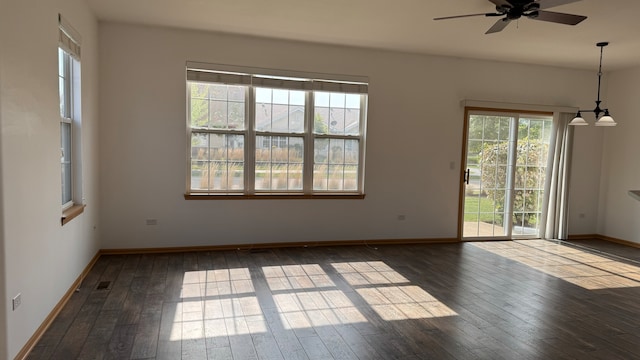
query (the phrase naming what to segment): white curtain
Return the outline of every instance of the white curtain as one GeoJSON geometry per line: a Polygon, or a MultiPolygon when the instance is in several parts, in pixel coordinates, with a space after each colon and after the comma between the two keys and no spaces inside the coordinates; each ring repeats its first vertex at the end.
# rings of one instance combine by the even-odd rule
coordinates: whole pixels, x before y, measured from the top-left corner
{"type": "Polygon", "coordinates": [[[573,126],[568,125],[574,116],[574,114],[568,113],[554,113],[554,118],[549,148],[549,157],[545,187],[545,195],[543,203],[543,210],[540,223],[540,235],[545,239],[558,239],[565,240],[568,236],[568,190],[570,175],[571,158],[573,139],[573,126]]]}

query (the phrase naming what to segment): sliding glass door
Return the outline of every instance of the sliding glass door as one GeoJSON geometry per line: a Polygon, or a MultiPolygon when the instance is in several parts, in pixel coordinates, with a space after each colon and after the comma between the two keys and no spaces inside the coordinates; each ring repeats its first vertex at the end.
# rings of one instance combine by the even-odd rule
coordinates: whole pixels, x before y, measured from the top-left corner
{"type": "Polygon", "coordinates": [[[508,113],[484,111],[477,109],[467,109],[465,125],[464,173],[463,177],[460,225],[463,239],[486,239],[535,238],[539,237],[539,221],[542,210],[549,144],[552,122],[552,115],[540,114],[508,113]]]}

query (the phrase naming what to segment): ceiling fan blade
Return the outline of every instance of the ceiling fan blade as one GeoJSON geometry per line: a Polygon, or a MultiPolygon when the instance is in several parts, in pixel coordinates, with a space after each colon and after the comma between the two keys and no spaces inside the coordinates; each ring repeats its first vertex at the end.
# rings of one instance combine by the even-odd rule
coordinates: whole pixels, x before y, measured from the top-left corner
{"type": "Polygon", "coordinates": [[[558,6],[576,2],[582,0],[538,0],[537,2],[540,6],[539,5],[539,9],[546,9],[558,6]]]}
{"type": "Polygon", "coordinates": [[[534,20],[538,20],[557,23],[569,25],[576,25],[586,19],[587,17],[585,16],[570,14],[546,11],[537,11],[537,16],[531,16],[530,18],[534,20]]]}
{"type": "Polygon", "coordinates": [[[506,0],[488,0],[497,6],[502,6],[506,5],[507,6],[511,6],[511,4],[506,0]]]}
{"type": "Polygon", "coordinates": [[[502,18],[504,19],[500,19],[484,34],[489,34],[499,32],[503,30],[503,29],[512,21],[506,18],[502,18]]]}
{"type": "Polygon", "coordinates": [[[455,16],[441,17],[435,18],[432,20],[444,20],[449,19],[464,18],[468,17],[485,16],[489,17],[492,16],[500,16],[503,14],[495,13],[481,13],[477,14],[459,15],[455,16]]]}

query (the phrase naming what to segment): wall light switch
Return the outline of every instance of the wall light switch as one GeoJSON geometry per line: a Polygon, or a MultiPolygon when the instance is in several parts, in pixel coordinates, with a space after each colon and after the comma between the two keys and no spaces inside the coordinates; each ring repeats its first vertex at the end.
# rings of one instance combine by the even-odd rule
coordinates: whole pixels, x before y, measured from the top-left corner
{"type": "Polygon", "coordinates": [[[12,300],[12,310],[15,311],[21,304],[21,293],[18,293],[12,300]]]}

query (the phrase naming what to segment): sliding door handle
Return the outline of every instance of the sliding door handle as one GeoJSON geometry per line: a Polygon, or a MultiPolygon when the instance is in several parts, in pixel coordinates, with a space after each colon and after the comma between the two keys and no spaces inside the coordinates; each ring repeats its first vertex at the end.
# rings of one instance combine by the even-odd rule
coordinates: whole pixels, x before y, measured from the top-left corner
{"type": "Polygon", "coordinates": [[[467,184],[465,185],[469,185],[470,171],[470,169],[467,169],[464,173],[463,182],[464,182],[467,184]]]}

